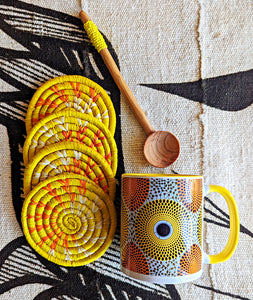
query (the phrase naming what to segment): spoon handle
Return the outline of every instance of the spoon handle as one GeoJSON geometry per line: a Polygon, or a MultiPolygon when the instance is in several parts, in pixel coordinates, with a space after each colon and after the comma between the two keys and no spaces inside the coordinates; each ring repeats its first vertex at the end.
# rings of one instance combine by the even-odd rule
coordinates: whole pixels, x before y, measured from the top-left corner
{"type": "Polygon", "coordinates": [[[103,37],[89,17],[84,11],[80,11],[80,18],[84,25],[84,27],[92,43],[100,54],[103,60],[114,80],[119,89],[127,101],[129,105],[134,113],[137,119],[145,131],[148,136],[155,131],[152,126],[149,122],[147,117],[140,106],[135,97],[128,86],[120,72],[117,66],[108,49],[103,37]]]}

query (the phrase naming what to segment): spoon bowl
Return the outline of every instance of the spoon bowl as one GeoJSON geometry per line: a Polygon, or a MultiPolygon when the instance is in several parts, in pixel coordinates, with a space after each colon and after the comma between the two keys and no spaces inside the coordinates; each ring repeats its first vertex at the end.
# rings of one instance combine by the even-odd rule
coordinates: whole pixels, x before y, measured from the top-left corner
{"type": "Polygon", "coordinates": [[[178,140],[172,133],[165,131],[155,131],[148,136],[145,142],[144,147],[144,155],[147,161],[153,166],[160,168],[164,168],[170,165],[175,162],[179,155],[180,151],[180,144],[178,140]]]}

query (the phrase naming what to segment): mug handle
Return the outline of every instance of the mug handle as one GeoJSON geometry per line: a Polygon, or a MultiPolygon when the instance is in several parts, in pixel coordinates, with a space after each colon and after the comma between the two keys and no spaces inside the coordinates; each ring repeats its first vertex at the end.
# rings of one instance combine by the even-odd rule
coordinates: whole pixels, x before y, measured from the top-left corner
{"type": "Polygon", "coordinates": [[[216,192],[222,195],[226,201],[227,205],[228,205],[230,221],[230,228],[229,237],[226,245],[223,250],[219,253],[214,255],[205,255],[205,263],[213,264],[225,262],[227,260],[232,256],[238,244],[240,227],[239,216],[237,205],[235,200],[233,196],[228,190],[223,187],[215,185],[208,185],[209,189],[207,192],[207,194],[214,192],[216,192]]]}

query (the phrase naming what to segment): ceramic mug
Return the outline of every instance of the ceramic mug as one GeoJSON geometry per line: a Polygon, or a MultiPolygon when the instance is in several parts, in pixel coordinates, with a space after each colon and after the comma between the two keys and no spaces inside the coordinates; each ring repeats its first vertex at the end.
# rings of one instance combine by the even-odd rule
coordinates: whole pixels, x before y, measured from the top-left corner
{"type": "Polygon", "coordinates": [[[130,277],[145,281],[171,284],[182,283],[194,280],[200,277],[205,263],[212,264],[224,262],[231,257],[237,245],[239,236],[239,218],[237,206],[234,198],[228,190],[220,186],[212,185],[204,185],[202,176],[186,175],[142,174],[122,174],[121,226],[121,270],[130,277]],[[229,209],[230,221],[230,231],[228,241],[224,249],[219,254],[211,255],[205,254],[203,250],[203,208],[204,196],[212,192],[217,192],[225,198],[229,209]]]}

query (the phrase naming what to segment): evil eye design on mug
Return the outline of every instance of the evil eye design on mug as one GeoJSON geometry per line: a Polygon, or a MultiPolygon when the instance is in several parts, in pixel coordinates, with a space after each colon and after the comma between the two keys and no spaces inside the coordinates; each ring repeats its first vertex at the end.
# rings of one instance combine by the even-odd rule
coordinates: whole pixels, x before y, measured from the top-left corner
{"type": "Polygon", "coordinates": [[[168,199],[157,199],[144,204],[138,211],[135,221],[134,232],[138,245],[145,255],[156,260],[165,261],[176,258],[187,249],[188,245],[191,241],[190,235],[192,230],[190,220],[190,216],[186,208],[178,202],[168,199]]]}
{"type": "Polygon", "coordinates": [[[164,239],[163,240],[167,239],[171,236],[173,232],[173,228],[170,222],[163,220],[162,221],[158,221],[154,226],[154,232],[156,236],[160,239],[164,239]]]}

